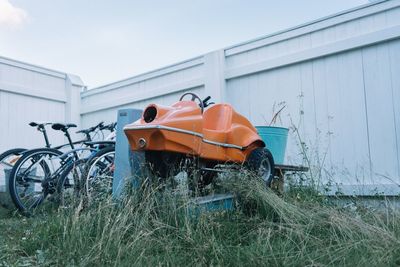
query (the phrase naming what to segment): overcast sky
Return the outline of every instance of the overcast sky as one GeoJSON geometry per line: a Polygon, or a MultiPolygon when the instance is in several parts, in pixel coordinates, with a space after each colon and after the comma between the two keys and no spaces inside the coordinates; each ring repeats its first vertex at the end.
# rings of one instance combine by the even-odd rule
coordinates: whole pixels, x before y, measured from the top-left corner
{"type": "Polygon", "coordinates": [[[90,88],[112,82],[225,47],[303,23],[360,5],[368,3],[367,0],[186,0],[12,0],[0,0],[0,56],[7,57],[50,68],[79,75],[90,88]]]}

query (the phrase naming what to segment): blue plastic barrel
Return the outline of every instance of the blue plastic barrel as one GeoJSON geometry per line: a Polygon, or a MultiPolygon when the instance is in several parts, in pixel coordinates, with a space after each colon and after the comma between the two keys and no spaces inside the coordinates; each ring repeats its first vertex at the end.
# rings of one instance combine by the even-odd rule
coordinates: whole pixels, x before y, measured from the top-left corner
{"type": "Polygon", "coordinates": [[[271,151],[275,164],[283,164],[284,162],[285,153],[288,135],[289,130],[288,128],[268,126],[255,126],[260,136],[265,143],[267,148],[271,151]]]}

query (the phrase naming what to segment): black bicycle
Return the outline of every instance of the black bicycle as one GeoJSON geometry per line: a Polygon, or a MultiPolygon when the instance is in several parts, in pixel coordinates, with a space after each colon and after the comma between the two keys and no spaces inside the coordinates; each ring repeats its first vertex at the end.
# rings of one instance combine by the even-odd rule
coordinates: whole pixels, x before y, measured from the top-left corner
{"type": "MultiPolygon", "coordinates": [[[[87,161],[85,165],[84,173],[82,181],[84,182],[84,193],[89,203],[97,202],[103,200],[107,198],[111,195],[112,191],[112,187],[115,167],[115,142],[114,144],[110,144],[99,150],[90,157],[87,161]]],[[[110,126],[115,128],[115,124],[110,126]]],[[[112,128],[108,129],[113,132],[112,128]]]]}
{"type": "Polygon", "coordinates": [[[86,136],[85,140],[76,142],[72,142],[69,132],[69,128],[76,127],[75,124],[52,123],[52,128],[58,131],[62,131],[67,139],[68,143],[72,150],[64,153],[58,149],[47,147],[25,151],[12,168],[9,178],[9,189],[12,200],[18,209],[25,214],[30,214],[47,200],[48,205],[58,205],[65,202],[65,197],[70,190],[63,190],[66,188],[75,190],[79,183],[78,179],[65,173],[69,168],[82,161],[80,152],[85,151],[96,151],[97,149],[93,148],[94,144],[87,145],[91,140],[90,134],[104,126],[102,123],[85,130],[78,131],[86,136]],[[75,144],[87,144],[80,148],[75,148],[75,144]],[[60,184],[60,177],[64,177],[63,184],[60,184]]]}
{"type": "Polygon", "coordinates": [[[115,146],[115,135],[116,123],[111,123],[100,128],[100,130],[108,130],[110,133],[105,141],[85,142],[85,144],[91,148],[91,152],[89,156],[81,158],[68,165],[65,169],[60,178],[59,188],[59,192],[61,200],[61,205],[66,206],[66,204],[76,206],[82,203],[82,199],[87,204],[100,201],[107,198],[111,195],[114,170],[115,146]]]}
{"type": "MultiPolygon", "coordinates": [[[[6,181],[4,180],[8,179],[8,175],[11,171],[15,164],[25,151],[29,150],[25,148],[14,148],[6,151],[0,154],[0,180],[6,181]]],[[[39,123],[41,122],[32,122],[28,125],[34,128],[35,126],[37,130],[43,134],[46,149],[51,147],[51,145],[49,141],[46,129],[46,126],[53,124],[49,122],[39,123]]],[[[62,147],[66,145],[56,147],[54,148],[58,149],[62,147]]]]}

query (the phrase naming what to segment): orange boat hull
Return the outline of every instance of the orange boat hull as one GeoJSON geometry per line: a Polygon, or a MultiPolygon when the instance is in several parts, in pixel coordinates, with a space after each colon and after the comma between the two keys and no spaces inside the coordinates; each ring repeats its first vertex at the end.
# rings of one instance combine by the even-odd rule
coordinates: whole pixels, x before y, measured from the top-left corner
{"type": "Polygon", "coordinates": [[[235,112],[231,106],[227,104],[218,104],[208,109],[202,114],[200,109],[197,104],[191,101],[180,101],[170,107],[165,107],[157,105],[151,105],[146,108],[141,119],[123,128],[128,139],[132,150],[137,151],[144,151],[148,150],[157,151],[166,151],[179,153],[202,158],[208,160],[223,162],[244,162],[252,150],[265,145],[258,134],[256,130],[246,118],[235,112]]]}

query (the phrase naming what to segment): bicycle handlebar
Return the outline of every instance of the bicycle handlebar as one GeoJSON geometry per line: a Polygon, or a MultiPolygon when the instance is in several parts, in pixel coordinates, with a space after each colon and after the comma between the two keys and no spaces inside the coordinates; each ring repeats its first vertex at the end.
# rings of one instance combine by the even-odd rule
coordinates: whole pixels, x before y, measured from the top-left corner
{"type": "Polygon", "coordinates": [[[114,132],[116,128],[117,122],[114,122],[107,125],[103,125],[105,126],[100,127],[100,130],[109,130],[110,132],[114,132]]]}
{"type": "Polygon", "coordinates": [[[101,127],[104,127],[104,123],[102,120],[101,122],[94,126],[89,128],[80,130],[75,133],[82,133],[86,135],[91,133],[98,129],[98,128],[101,129],[101,127]]]}

